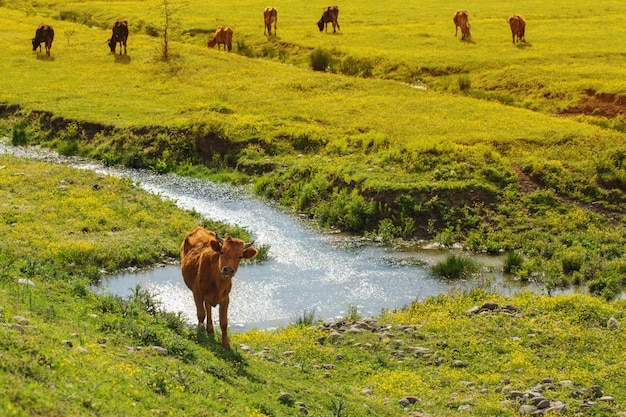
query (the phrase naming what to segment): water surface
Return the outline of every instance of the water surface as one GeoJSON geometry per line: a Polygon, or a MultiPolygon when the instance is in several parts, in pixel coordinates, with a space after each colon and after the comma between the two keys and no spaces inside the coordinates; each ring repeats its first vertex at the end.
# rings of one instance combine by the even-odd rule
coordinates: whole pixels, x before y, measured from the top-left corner
{"type": "MultiPolygon", "coordinates": [[[[62,157],[55,153],[34,147],[14,147],[0,144],[0,152],[9,152],[19,156],[59,163],[108,175],[129,178],[147,191],[173,200],[180,208],[194,210],[208,218],[246,227],[258,245],[270,245],[269,260],[262,263],[241,266],[234,280],[229,311],[230,326],[235,330],[256,327],[265,328],[282,325],[301,317],[306,312],[315,311],[317,318],[331,318],[345,315],[348,309],[356,307],[363,316],[375,316],[383,309],[395,309],[436,294],[468,290],[478,285],[507,294],[520,290],[519,284],[507,281],[498,271],[501,264],[497,258],[481,257],[480,262],[496,271],[483,274],[488,283],[449,282],[436,279],[431,275],[428,266],[445,258],[446,253],[438,250],[427,250],[416,252],[402,252],[394,251],[347,236],[320,232],[297,216],[288,214],[236,187],[168,174],[160,175],[150,171],[105,166],[90,160],[62,157]]],[[[191,293],[185,286],[178,266],[168,266],[151,270],[121,274],[103,279],[97,291],[106,291],[125,297],[131,294],[137,284],[154,294],[166,310],[180,312],[192,323],[196,320],[195,308],[191,293]]],[[[540,287],[531,288],[540,292],[540,287]]]]}

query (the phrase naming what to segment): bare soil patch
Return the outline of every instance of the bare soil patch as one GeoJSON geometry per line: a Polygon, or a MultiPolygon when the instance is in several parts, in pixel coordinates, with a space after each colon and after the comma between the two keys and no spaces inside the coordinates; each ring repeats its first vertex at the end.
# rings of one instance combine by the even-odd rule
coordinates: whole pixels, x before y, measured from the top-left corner
{"type": "Polygon", "coordinates": [[[599,93],[589,88],[585,93],[587,97],[580,103],[567,109],[562,113],[567,114],[578,115],[580,114],[598,116],[612,118],[620,115],[622,116],[626,116],[626,96],[617,94],[607,93],[599,93]]]}

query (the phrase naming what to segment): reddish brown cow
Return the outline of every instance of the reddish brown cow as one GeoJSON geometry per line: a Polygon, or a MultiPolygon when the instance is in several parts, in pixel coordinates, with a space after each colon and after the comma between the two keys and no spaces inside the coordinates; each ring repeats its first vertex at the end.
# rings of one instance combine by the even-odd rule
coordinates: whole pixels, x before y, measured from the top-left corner
{"type": "Polygon", "coordinates": [[[512,15],[508,20],[509,25],[512,33],[512,41],[515,46],[516,40],[517,36],[517,42],[521,41],[525,42],[525,27],[526,23],[522,16],[518,15],[512,15]]]}
{"type": "Polygon", "coordinates": [[[212,48],[217,44],[218,46],[218,50],[220,50],[220,45],[224,45],[224,49],[230,51],[232,50],[232,42],[233,30],[229,27],[225,27],[219,26],[216,30],[213,38],[208,41],[207,47],[212,48]]]}
{"type": "Polygon", "coordinates": [[[116,47],[119,42],[120,48],[120,55],[122,52],[122,45],[124,49],[124,54],[128,53],[126,49],[127,43],[127,39],[129,34],[128,25],[127,21],[123,20],[118,20],[113,24],[112,31],[112,36],[108,42],[110,49],[111,53],[115,53],[116,47]]]}
{"type": "Polygon", "coordinates": [[[328,23],[332,23],[333,29],[333,33],[335,33],[337,29],[341,29],[338,22],[338,18],[339,10],[338,6],[329,6],[324,9],[323,14],[321,18],[317,24],[320,32],[324,30],[324,28],[327,30],[328,23]]]}
{"type": "Polygon", "coordinates": [[[227,331],[228,323],[227,313],[229,302],[229,296],[232,286],[232,279],[236,273],[241,259],[250,259],[257,255],[258,250],[251,247],[254,242],[246,243],[240,239],[234,238],[228,235],[224,238],[219,237],[216,233],[197,225],[185,238],[181,245],[181,264],[182,274],[186,285],[192,291],[197,311],[198,322],[201,327],[207,317],[206,328],[207,333],[212,335],[214,331],[212,319],[212,307],[219,305],[219,319],[222,336],[222,347],[230,349],[229,339],[227,331]]]}
{"type": "Polygon", "coordinates": [[[53,28],[49,25],[44,24],[40,24],[36,30],[35,38],[32,39],[32,43],[33,51],[36,51],[38,47],[41,53],[41,43],[45,43],[45,48],[47,55],[50,55],[50,51],[51,47],[54,37],[54,32],[53,28]]]}
{"type": "Polygon", "coordinates": [[[470,31],[470,25],[468,19],[468,12],[465,10],[459,10],[454,15],[453,19],[455,26],[455,38],[457,35],[459,26],[461,28],[462,36],[461,40],[463,40],[471,38],[470,31]]]}
{"type": "Polygon", "coordinates": [[[265,25],[264,34],[271,35],[271,29],[272,23],[274,26],[274,36],[276,36],[277,13],[277,9],[273,7],[269,6],[264,9],[264,21],[265,25]]]}

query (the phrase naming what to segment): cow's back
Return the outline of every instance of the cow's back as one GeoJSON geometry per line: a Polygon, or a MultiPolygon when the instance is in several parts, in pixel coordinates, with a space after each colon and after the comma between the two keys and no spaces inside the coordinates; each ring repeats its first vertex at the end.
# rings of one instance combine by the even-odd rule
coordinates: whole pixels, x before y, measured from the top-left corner
{"type": "Polygon", "coordinates": [[[525,21],[522,16],[518,15],[514,15],[509,18],[509,24],[511,28],[511,30],[517,33],[521,30],[523,30],[525,26],[525,21]]]}
{"type": "Polygon", "coordinates": [[[460,10],[455,13],[454,20],[453,18],[455,25],[461,27],[468,22],[468,15],[467,11],[463,10],[460,10]]]}
{"type": "Polygon", "coordinates": [[[186,236],[181,245],[181,262],[192,249],[196,249],[206,247],[210,247],[212,241],[218,241],[215,233],[206,229],[198,224],[191,232],[189,232],[186,236]]]}
{"type": "Polygon", "coordinates": [[[42,25],[39,25],[36,31],[36,40],[39,42],[52,42],[52,41],[54,37],[54,32],[53,28],[49,25],[45,24],[40,24],[42,25]]]}
{"type": "Polygon", "coordinates": [[[338,18],[339,10],[338,6],[328,6],[328,7],[324,13],[325,17],[328,22],[336,22],[338,18]]]}
{"type": "Polygon", "coordinates": [[[119,20],[114,23],[113,30],[114,35],[119,39],[122,40],[127,38],[129,33],[127,21],[123,20],[119,20]]]}
{"type": "Polygon", "coordinates": [[[223,42],[227,45],[232,45],[233,30],[229,27],[225,27],[227,28],[223,28],[222,35],[223,33],[223,42]]]}
{"type": "Polygon", "coordinates": [[[192,231],[187,234],[181,245],[181,269],[184,281],[188,288],[194,291],[199,290],[200,270],[200,264],[203,258],[207,259],[218,256],[211,246],[211,241],[217,241],[216,234],[200,226],[196,226],[192,231]]]}
{"type": "Polygon", "coordinates": [[[268,22],[273,22],[277,17],[277,9],[273,7],[269,6],[264,9],[264,13],[265,21],[268,22]]]}

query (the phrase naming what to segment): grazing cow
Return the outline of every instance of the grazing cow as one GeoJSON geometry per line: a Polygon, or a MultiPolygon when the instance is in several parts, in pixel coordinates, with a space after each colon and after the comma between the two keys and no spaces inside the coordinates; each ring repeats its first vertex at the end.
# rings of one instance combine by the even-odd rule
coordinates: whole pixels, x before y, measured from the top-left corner
{"type": "Polygon", "coordinates": [[[264,9],[264,21],[265,25],[264,34],[271,35],[271,29],[272,23],[274,26],[274,36],[276,36],[277,13],[277,9],[273,7],[269,6],[264,9]]]}
{"type": "Polygon", "coordinates": [[[508,20],[509,25],[512,33],[512,41],[515,46],[516,40],[517,36],[517,42],[521,41],[525,42],[525,27],[526,23],[522,16],[518,15],[512,15],[508,20]]]}
{"type": "Polygon", "coordinates": [[[468,19],[468,12],[465,10],[460,10],[455,13],[453,19],[455,26],[455,38],[457,35],[459,26],[461,29],[462,35],[461,40],[463,40],[471,38],[470,29],[470,25],[468,19]]]}
{"type": "Polygon", "coordinates": [[[120,55],[122,52],[122,45],[124,49],[124,55],[128,52],[126,50],[128,34],[129,34],[128,25],[127,21],[123,20],[118,20],[113,24],[112,31],[112,36],[108,43],[111,53],[115,53],[116,47],[119,42],[120,48],[120,55]]]}
{"type": "Polygon", "coordinates": [[[50,51],[51,47],[54,37],[54,32],[53,28],[49,25],[44,24],[40,24],[36,30],[35,38],[32,39],[32,43],[33,51],[36,51],[38,47],[41,53],[41,43],[45,43],[45,48],[47,55],[50,55],[50,51]]]}
{"type": "Polygon", "coordinates": [[[338,6],[329,6],[323,10],[323,14],[321,18],[317,23],[320,32],[326,29],[327,33],[327,27],[328,23],[332,23],[333,29],[333,33],[335,33],[337,29],[341,29],[338,22],[338,18],[339,10],[338,6]]]}
{"type": "Polygon", "coordinates": [[[228,321],[227,313],[229,302],[229,296],[232,286],[232,279],[237,271],[241,258],[250,259],[257,255],[258,250],[251,247],[254,242],[246,243],[241,239],[233,238],[227,234],[225,238],[219,237],[216,233],[197,225],[185,238],[181,245],[181,268],[185,284],[192,291],[197,311],[198,322],[201,327],[207,317],[206,328],[207,333],[212,335],[214,331],[212,319],[212,307],[219,305],[219,319],[222,336],[222,346],[226,349],[230,349],[229,339],[227,331],[228,321]]]}
{"type": "Polygon", "coordinates": [[[217,44],[218,46],[218,50],[220,50],[220,45],[224,45],[225,50],[232,51],[232,42],[233,30],[229,27],[225,27],[219,26],[216,30],[213,38],[208,41],[207,47],[212,48],[217,44]]]}

